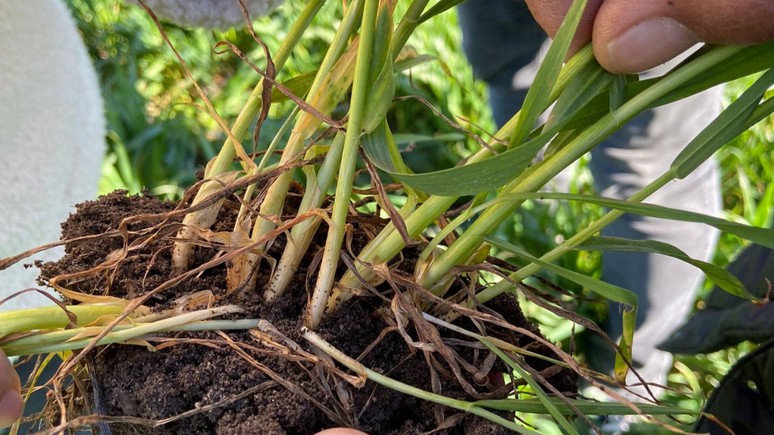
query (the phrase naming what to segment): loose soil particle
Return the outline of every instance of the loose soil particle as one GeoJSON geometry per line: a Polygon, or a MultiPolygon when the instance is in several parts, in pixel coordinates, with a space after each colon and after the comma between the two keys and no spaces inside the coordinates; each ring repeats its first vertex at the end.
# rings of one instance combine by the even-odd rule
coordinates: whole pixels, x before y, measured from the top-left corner
{"type": "MultiPolygon", "coordinates": [[[[373,434],[399,434],[427,432],[439,426],[436,417],[456,418],[457,413],[367,382],[363,388],[347,387],[349,397],[342,400],[329,374],[309,362],[293,361],[268,349],[247,331],[228,332],[228,338],[240,345],[254,362],[268,368],[309,396],[303,397],[278,384],[231,348],[221,336],[214,332],[166,334],[163,338],[182,342],[151,353],[144,346],[112,345],[98,351],[96,373],[105,398],[104,405],[108,415],[131,416],[160,420],[230,399],[252,388],[257,390],[242,398],[155,428],[120,423],[111,425],[114,431],[132,433],[207,434],[307,434],[338,425],[350,425],[373,434]],[[309,400],[313,398],[340,416],[334,421],[309,400]]],[[[115,269],[76,283],[68,283],[69,288],[85,293],[134,298],[151,290],[171,277],[170,256],[175,223],[170,221],[167,237],[136,251],[115,269]]],[[[64,239],[103,233],[116,229],[124,217],[169,212],[176,206],[149,196],[128,196],[123,192],[115,192],[96,201],[83,203],[62,226],[64,239]]],[[[327,340],[350,356],[356,357],[372,344],[387,326],[379,312],[385,303],[377,297],[358,297],[321,325],[318,332],[327,340]]],[[[272,305],[263,304],[256,291],[245,298],[228,297],[218,303],[235,303],[245,308],[247,317],[265,319],[293,341],[308,349],[300,335],[302,312],[307,300],[306,267],[302,266],[287,294],[272,305]]],[[[396,332],[389,332],[361,361],[365,366],[425,390],[431,390],[430,372],[422,352],[411,352],[403,338],[396,332]]],[[[114,236],[67,244],[65,257],[60,261],[43,265],[42,282],[57,275],[90,269],[104,261],[107,256],[123,246],[122,237],[114,236]]],[[[217,297],[225,294],[224,268],[215,267],[152,298],[147,305],[157,308],[165,307],[180,296],[207,289],[217,297]]],[[[438,432],[452,434],[496,434],[508,431],[487,421],[467,415],[452,427],[438,432]]],[[[537,328],[525,320],[514,298],[500,296],[490,304],[511,323],[537,333],[537,328]]],[[[554,356],[545,346],[525,336],[506,331],[489,331],[531,350],[554,356]]],[[[548,380],[562,392],[575,391],[576,378],[572,372],[561,370],[548,380]]],[[[443,395],[469,400],[469,396],[450,379],[442,379],[443,395]]],[[[224,208],[215,230],[226,231],[232,227],[234,205],[224,208]]],[[[212,258],[215,251],[197,247],[195,262],[200,264],[212,258]]],[[[128,226],[131,232],[158,224],[160,220],[141,220],[128,226]]],[[[313,245],[303,264],[309,264],[322,242],[313,245]]],[[[269,253],[276,256],[285,244],[280,238],[269,253]]],[[[267,280],[268,266],[258,277],[259,286],[267,280]]],[[[537,371],[548,365],[538,360],[530,362],[537,371]]],[[[360,221],[361,226],[377,225],[372,217],[360,221]]],[[[355,238],[353,245],[362,245],[366,241],[355,238]]],[[[466,349],[457,349],[462,354],[474,354],[466,349]]]]}

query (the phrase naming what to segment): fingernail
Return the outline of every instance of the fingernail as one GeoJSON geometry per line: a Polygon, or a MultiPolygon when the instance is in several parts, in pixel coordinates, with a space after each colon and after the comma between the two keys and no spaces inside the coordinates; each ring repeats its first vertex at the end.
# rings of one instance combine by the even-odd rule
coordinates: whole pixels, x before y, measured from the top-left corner
{"type": "Polygon", "coordinates": [[[0,399],[0,428],[11,426],[21,415],[23,408],[23,401],[20,392],[12,387],[4,393],[0,399]]]}
{"type": "Polygon", "coordinates": [[[608,44],[607,48],[610,61],[613,67],[620,73],[638,73],[662,64],[678,55],[699,42],[683,25],[670,18],[656,18],[636,25],[608,44]]]}

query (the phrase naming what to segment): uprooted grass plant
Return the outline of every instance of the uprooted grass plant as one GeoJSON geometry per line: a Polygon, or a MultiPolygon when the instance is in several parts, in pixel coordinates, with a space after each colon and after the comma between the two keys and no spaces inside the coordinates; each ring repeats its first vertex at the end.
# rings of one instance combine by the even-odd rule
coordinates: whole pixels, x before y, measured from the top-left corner
{"type": "MultiPolygon", "coordinates": [[[[410,104],[435,114],[420,97],[396,96],[396,82],[411,69],[433,60],[405,45],[415,28],[460,2],[357,0],[344,5],[332,39],[316,69],[288,76],[283,71],[292,54],[303,47],[305,32],[325,2],[314,0],[307,3],[273,54],[249,24],[246,31],[264,55],[255,60],[227,40],[212,47],[218,54],[235,56],[260,78],[233,124],[221,118],[175,47],[185,42],[173,41],[154,17],[162,38],[175,55],[200,96],[200,105],[228,137],[197,183],[173,211],[126,217],[111,231],[61,242],[65,244],[114,237],[123,243],[89,270],[54,276],[48,282],[73,305],[0,314],[0,345],[10,356],[71,351],[61,374],[74,367],[96,346],[120,342],[152,346],[159,334],[173,331],[250,329],[292,357],[314,360],[340,382],[362,385],[365,379],[410,395],[482,417],[520,433],[534,432],[501,411],[546,414],[566,433],[578,433],[569,417],[606,414],[693,414],[697,411],[653,404],[653,397],[632,403],[608,386],[622,384],[630,370],[631,348],[638,301],[634,293],[556,265],[558,258],[578,250],[625,250],[665,254],[695,265],[724,290],[756,302],[737,279],[716,266],[696,260],[667,244],[598,237],[599,230],[624,213],[698,222],[773,248],[773,231],[642,202],[671,180],[684,178],[723,145],[772,113],[774,102],[766,92],[773,82],[771,44],[747,47],[704,47],[662,77],[642,81],[605,72],[595,61],[588,47],[563,63],[586,1],[575,1],[544,60],[521,108],[499,131],[483,137],[449,120],[477,151],[452,168],[416,174],[406,162],[388,119],[396,106],[410,104]],[[543,186],[627,121],[648,108],[684,98],[721,83],[761,71],[760,77],[686,148],[661,177],[623,202],[589,195],[539,192],[543,186]],[[519,293],[555,314],[604,335],[596,325],[535,293],[525,281],[543,269],[612,301],[623,303],[624,334],[617,343],[606,337],[616,351],[615,380],[580,366],[572,356],[536,334],[511,326],[481,306],[498,296],[519,293]],[[432,391],[424,391],[373,370],[335,348],[315,331],[326,318],[335,317],[352,299],[375,295],[385,301],[389,327],[426,358],[433,374],[432,391]],[[526,200],[579,201],[610,210],[574,235],[537,257],[494,235],[498,227],[524,204],[526,200]],[[72,289],[79,281],[101,277],[106,293],[117,270],[139,257],[140,250],[171,237],[170,278],[137,295],[114,296],[86,295],[72,289]],[[258,294],[264,304],[279,303],[304,262],[309,298],[303,310],[305,348],[258,319],[240,319],[243,307],[221,301],[246,300],[258,294]],[[607,392],[618,403],[602,404],[562,394],[525,360],[534,357],[571,371],[607,392]],[[221,265],[226,265],[226,292],[198,291],[158,311],[145,306],[152,299],[221,265]],[[495,358],[511,371],[516,400],[479,394],[468,379],[492,370],[495,358]],[[486,334],[486,325],[518,330],[553,350],[548,356],[486,334]],[[272,104],[292,104],[293,110],[264,149],[257,148],[272,104]],[[441,337],[441,331],[468,338],[468,345],[487,355],[482,366],[467,364],[441,337]],[[458,382],[473,400],[442,396],[438,372],[458,382]],[[491,256],[495,250],[519,259],[524,266],[518,269],[491,256]],[[355,223],[364,216],[386,219],[386,224],[369,227],[355,223]],[[230,228],[221,226],[225,210],[234,214],[230,228]],[[468,318],[477,330],[462,329],[459,320],[468,318]],[[537,119],[551,106],[551,114],[543,125],[537,119]],[[321,249],[310,254],[317,234],[321,249]],[[356,374],[346,374],[334,360],[356,374]],[[194,258],[209,251],[211,258],[194,258]],[[534,159],[545,148],[543,160],[534,159]]],[[[60,395],[59,428],[75,426],[60,395]]],[[[330,418],[333,422],[355,424],[355,420],[330,418]]],[[[159,261],[155,252],[148,262],[159,261]]]]}

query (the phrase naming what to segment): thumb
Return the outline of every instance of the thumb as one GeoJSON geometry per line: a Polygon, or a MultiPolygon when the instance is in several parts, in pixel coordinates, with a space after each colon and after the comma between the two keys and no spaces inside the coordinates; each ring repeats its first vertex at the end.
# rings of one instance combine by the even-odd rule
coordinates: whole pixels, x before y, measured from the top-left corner
{"type": "MultiPolygon", "coordinates": [[[[589,0],[572,48],[575,48],[591,39],[593,44],[595,56],[602,66],[613,73],[636,73],[655,67],[673,58],[698,42],[721,44],[754,44],[774,40],[774,3],[770,0],[665,0],[653,1],[631,0],[589,0]]],[[[530,9],[538,22],[551,36],[555,34],[572,0],[527,0],[530,9]]]]}
{"type": "Polygon", "coordinates": [[[1,349],[0,352],[0,428],[6,427],[12,425],[21,415],[23,408],[23,403],[20,391],[20,381],[12,365],[1,349]]]}
{"type": "Polygon", "coordinates": [[[316,435],[368,435],[361,431],[355,429],[345,428],[330,428],[332,429],[327,429],[317,433],[316,435]]]}
{"type": "Polygon", "coordinates": [[[659,65],[675,57],[698,42],[721,44],[752,44],[774,40],[774,3],[769,0],[671,0],[665,1],[609,0],[603,2],[595,18],[592,36],[595,56],[603,67],[615,73],[631,73],[640,72],[659,65]]]}

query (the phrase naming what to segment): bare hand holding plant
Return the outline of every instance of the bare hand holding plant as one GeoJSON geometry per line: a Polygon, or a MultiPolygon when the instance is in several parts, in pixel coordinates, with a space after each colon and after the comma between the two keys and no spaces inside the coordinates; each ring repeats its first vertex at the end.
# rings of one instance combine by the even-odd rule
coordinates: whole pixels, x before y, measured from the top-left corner
{"type": "MultiPolygon", "coordinates": [[[[774,4],[767,0],[743,0],[731,2],[723,0],[693,0],[646,2],[635,0],[590,0],[588,4],[571,49],[572,54],[591,40],[596,58],[603,67],[613,73],[637,73],[657,66],[671,59],[699,42],[728,45],[761,43],[774,40],[774,4]]],[[[527,0],[530,9],[538,22],[551,36],[555,35],[572,1],[568,0],[527,0]]]]}
{"type": "Polygon", "coordinates": [[[2,350],[0,350],[0,428],[10,426],[20,417],[23,407],[22,398],[20,392],[20,380],[15,371],[12,365],[2,350]]]}

